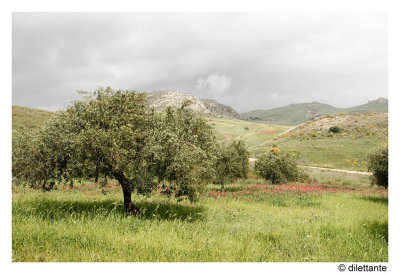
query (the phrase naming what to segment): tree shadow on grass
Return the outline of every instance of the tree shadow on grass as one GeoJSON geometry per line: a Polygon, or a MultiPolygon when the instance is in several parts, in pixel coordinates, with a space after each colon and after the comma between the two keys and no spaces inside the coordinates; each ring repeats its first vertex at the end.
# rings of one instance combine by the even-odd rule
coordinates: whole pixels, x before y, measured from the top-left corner
{"type": "MultiPolygon", "coordinates": [[[[38,201],[32,201],[18,205],[13,208],[13,216],[32,216],[48,220],[77,219],[88,219],[111,218],[115,217],[120,218],[127,217],[125,213],[124,207],[122,202],[113,200],[95,201],[79,201],[67,200],[61,201],[53,199],[47,199],[38,201]]],[[[136,218],[144,219],[173,220],[179,220],[192,222],[203,218],[204,207],[200,206],[164,202],[146,201],[140,201],[133,203],[139,208],[141,212],[136,218]]]]}
{"type": "Polygon", "coordinates": [[[179,220],[192,222],[193,221],[202,219],[204,214],[204,207],[200,206],[179,204],[174,203],[162,202],[154,202],[143,201],[135,204],[139,207],[141,212],[138,218],[149,219],[174,220],[179,220]]]}
{"type": "Polygon", "coordinates": [[[388,221],[378,222],[380,221],[365,221],[367,222],[363,222],[363,226],[367,229],[368,233],[378,238],[383,238],[387,243],[388,241],[388,221]]]}
{"type": "MultiPolygon", "coordinates": [[[[232,186],[226,185],[225,188],[225,192],[233,192],[242,191],[244,188],[244,186],[232,186]]],[[[221,186],[214,186],[208,190],[216,192],[221,192],[221,186]]]]}
{"type": "Polygon", "coordinates": [[[383,204],[388,205],[388,197],[384,197],[370,196],[362,196],[361,199],[368,201],[373,201],[371,202],[379,203],[383,204]]]}

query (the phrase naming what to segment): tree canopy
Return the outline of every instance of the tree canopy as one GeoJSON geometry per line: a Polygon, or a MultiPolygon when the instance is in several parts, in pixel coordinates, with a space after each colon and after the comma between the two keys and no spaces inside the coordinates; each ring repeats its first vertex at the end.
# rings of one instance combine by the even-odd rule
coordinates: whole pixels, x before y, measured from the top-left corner
{"type": "Polygon", "coordinates": [[[276,155],[274,152],[270,152],[261,156],[255,163],[255,171],[266,180],[271,180],[272,184],[286,183],[287,181],[296,180],[299,176],[299,172],[295,161],[293,157],[287,154],[280,154],[276,155]]]}
{"type": "Polygon", "coordinates": [[[373,153],[369,155],[368,164],[368,170],[372,172],[374,174],[371,178],[373,183],[379,186],[383,186],[385,188],[389,187],[388,186],[388,163],[389,159],[388,154],[388,148],[387,146],[384,148],[382,148],[373,153]]]}
{"type": "Polygon", "coordinates": [[[34,182],[46,182],[56,180],[69,180],[73,178],[107,176],[114,178],[119,182],[123,190],[125,211],[129,214],[139,214],[139,209],[134,206],[131,200],[132,191],[145,195],[149,194],[160,182],[167,181],[169,191],[179,198],[187,197],[193,202],[196,198],[196,194],[206,182],[212,178],[212,169],[208,168],[213,160],[212,147],[215,141],[211,128],[203,118],[186,107],[191,102],[185,102],[180,109],[167,108],[163,113],[158,113],[146,106],[146,97],[144,93],[99,88],[93,93],[85,92],[86,96],[83,100],[76,101],[64,111],[60,111],[49,123],[38,132],[17,134],[13,135],[13,178],[34,182]]]}
{"type": "Polygon", "coordinates": [[[249,170],[249,153],[246,147],[244,142],[240,140],[236,140],[229,144],[223,143],[219,143],[216,149],[215,153],[216,155],[215,170],[217,182],[221,185],[221,191],[225,191],[225,183],[227,180],[231,180],[243,178],[247,178],[249,170]]]}

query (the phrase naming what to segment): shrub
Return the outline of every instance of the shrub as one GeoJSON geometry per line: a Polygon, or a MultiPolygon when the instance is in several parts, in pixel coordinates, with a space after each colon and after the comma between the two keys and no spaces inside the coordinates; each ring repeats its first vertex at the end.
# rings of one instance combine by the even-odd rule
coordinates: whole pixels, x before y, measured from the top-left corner
{"type": "Polygon", "coordinates": [[[280,149],[276,147],[272,147],[271,149],[270,147],[270,153],[274,154],[275,155],[279,155],[280,153],[280,149]]]}
{"type": "Polygon", "coordinates": [[[333,126],[329,128],[328,132],[337,133],[343,132],[342,131],[342,129],[340,127],[336,126],[333,126]]]}
{"type": "Polygon", "coordinates": [[[262,177],[267,180],[271,180],[272,184],[286,183],[288,181],[292,181],[297,179],[299,175],[299,172],[294,158],[286,154],[277,155],[270,153],[260,157],[255,164],[255,169],[256,173],[262,177]]]}
{"type": "Polygon", "coordinates": [[[372,183],[387,188],[388,186],[388,147],[379,150],[369,155],[369,159],[368,170],[372,172],[373,174],[372,178],[371,179],[372,183]]]}

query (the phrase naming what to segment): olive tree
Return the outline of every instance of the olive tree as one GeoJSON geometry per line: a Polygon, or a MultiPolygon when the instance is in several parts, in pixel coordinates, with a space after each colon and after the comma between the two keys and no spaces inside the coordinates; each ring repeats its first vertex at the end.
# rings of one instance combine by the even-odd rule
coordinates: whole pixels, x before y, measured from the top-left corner
{"type": "Polygon", "coordinates": [[[267,180],[271,180],[272,184],[286,183],[287,181],[296,180],[299,176],[299,172],[294,158],[287,154],[281,154],[277,155],[270,152],[259,157],[259,158],[255,163],[255,172],[262,177],[267,180]]]}
{"type": "Polygon", "coordinates": [[[221,185],[221,191],[225,191],[225,184],[226,180],[232,180],[242,178],[247,178],[248,173],[249,169],[249,153],[246,147],[244,142],[240,140],[236,140],[229,144],[224,143],[220,143],[215,151],[216,155],[215,170],[217,182],[221,185]]]}
{"type": "Polygon", "coordinates": [[[99,88],[94,94],[87,93],[83,100],[76,101],[64,111],[59,112],[45,127],[34,136],[15,136],[13,143],[13,177],[35,181],[68,180],[72,178],[106,176],[117,179],[122,188],[126,214],[138,214],[139,210],[131,201],[132,190],[147,196],[161,181],[166,180],[172,184],[177,196],[187,196],[190,200],[194,200],[198,186],[205,182],[211,172],[208,167],[211,160],[210,148],[214,140],[211,129],[204,120],[186,108],[187,104],[176,110],[170,109],[160,115],[146,106],[146,94],[130,91],[125,91],[99,88]],[[23,160],[25,154],[30,159],[23,160]]]}
{"type": "Polygon", "coordinates": [[[374,153],[370,154],[368,160],[368,170],[372,172],[373,174],[372,178],[371,179],[374,184],[387,188],[388,186],[388,159],[389,161],[388,154],[388,147],[387,147],[380,149],[374,153]]]}
{"type": "Polygon", "coordinates": [[[71,173],[71,157],[74,145],[73,137],[67,129],[67,124],[63,118],[63,114],[59,113],[57,119],[51,119],[47,126],[37,132],[31,131],[21,131],[13,132],[12,145],[12,168],[13,180],[20,181],[29,182],[32,187],[38,187],[41,183],[43,188],[50,181],[59,181],[67,177],[65,176],[71,173]]]}
{"type": "Polygon", "coordinates": [[[203,189],[206,183],[212,181],[213,171],[212,163],[214,158],[213,152],[213,148],[215,144],[215,138],[213,134],[212,128],[203,117],[197,114],[187,107],[192,103],[186,100],[180,108],[167,107],[164,112],[155,114],[154,119],[152,133],[152,142],[153,146],[149,147],[151,158],[152,168],[165,193],[169,196],[173,195],[179,199],[183,196],[188,197],[190,201],[194,201],[199,191],[203,189]]]}

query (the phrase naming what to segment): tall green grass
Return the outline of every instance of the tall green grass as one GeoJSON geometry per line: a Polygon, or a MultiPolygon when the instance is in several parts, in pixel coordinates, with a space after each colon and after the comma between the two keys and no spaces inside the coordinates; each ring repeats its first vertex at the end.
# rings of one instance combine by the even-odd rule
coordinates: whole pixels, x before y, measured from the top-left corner
{"type": "MultiPolygon", "coordinates": [[[[287,140],[280,142],[275,142],[278,147],[283,151],[289,151],[294,150],[299,152],[306,162],[304,164],[315,166],[353,170],[367,171],[368,165],[368,154],[387,144],[387,140],[379,138],[362,138],[358,139],[342,138],[334,139],[336,138],[313,139],[310,137],[309,139],[301,140],[297,139],[287,140]]],[[[267,146],[264,150],[268,150],[267,146]]]]}
{"type": "Polygon", "coordinates": [[[124,215],[121,192],[114,192],[104,195],[100,192],[56,191],[25,190],[13,193],[12,208],[12,261],[60,261],[83,262],[101,261],[192,262],[222,262],[226,261],[255,262],[306,262],[359,261],[384,262],[388,260],[388,217],[387,198],[365,197],[353,194],[328,194],[318,196],[316,203],[302,204],[280,204],[244,199],[216,199],[204,197],[196,204],[172,202],[156,195],[151,198],[133,196],[134,200],[143,213],[138,217],[128,217],[124,215]]]}

